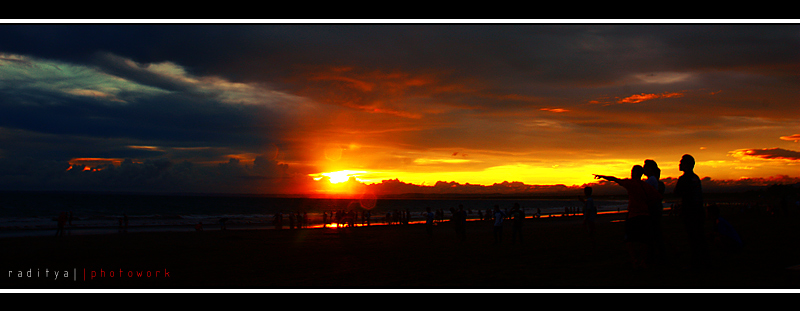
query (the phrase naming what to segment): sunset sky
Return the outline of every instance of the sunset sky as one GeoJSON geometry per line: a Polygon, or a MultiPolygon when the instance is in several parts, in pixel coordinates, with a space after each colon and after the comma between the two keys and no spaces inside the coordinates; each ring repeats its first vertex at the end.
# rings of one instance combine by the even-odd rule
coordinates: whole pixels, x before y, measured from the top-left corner
{"type": "Polygon", "coordinates": [[[264,23],[246,24],[127,23],[123,24],[0,24],[0,189],[99,190],[277,193],[335,191],[335,182],[353,178],[366,185],[394,179],[408,184],[432,186],[439,181],[486,186],[507,181],[535,185],[578,185],[594,182],[592,173],[628,177],[631,166],[652,158],[659,163],[663,177],[679,177],[678,162],[686,152],[697,158],[696,174],[717,179],[800,177],[800,24],[627,23],[430,23],[264,23]]]}

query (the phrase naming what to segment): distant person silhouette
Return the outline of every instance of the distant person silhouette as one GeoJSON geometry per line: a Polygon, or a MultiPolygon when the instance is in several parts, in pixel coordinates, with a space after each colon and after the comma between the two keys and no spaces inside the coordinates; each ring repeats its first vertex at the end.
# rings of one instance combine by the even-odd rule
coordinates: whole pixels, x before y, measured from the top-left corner
{"type": "Polygon", "coordinates": [[[493,212],[494,223],[493,228],[494,244],[500,244],[502,241],[502,237],[503,221],[506,215],[499,207],[499,205],[495,205],[493,212]]]}
{"type": "Polygon", "coordinates": [[[67,221],[67,215],[65,212],[61,212],[58,218],[57,219],[57,227],[56,236],[62,236],[64,235],[65,225],[67,221]]]}
{"type": "Polygon", "coordinates": [[[586,198],[580,197],[579,196],[579,200],[584,204],[584,222],[583,224],[585,229],[588,234],[593,235],[595,232],[595,221],[597,213],[597,209],[594,203],[593,196],[592,198],[593,188],[591,187],[584,187],[584,194],[586,198]]]}
{"type": "Polygon", "coordinates": [[[704,233],[705,212],[703,198],[701,180],[694,172],[695,160],[691,155],[686,154],[682,156],[679,165],[679,169],[684,174],[678,178],[674,191],[674,194],[680,197],[680,216],[684,223],[688,235],[692,259],[690,264],[692,269],[700,269],[708,267],[707,256],[707,246],[704,233]]]}
{"type": "Polygon", "coordinates": [[[521,244],[523,241],[522,229],[524,224],[525,215],[524,210],[520,207],[519,203],[515,203],[510,213],[512,218],[512,244],[515,244],[518,238],[521,244]]]}
{"type": "Polygon", "coordinates": [[[599,175],[595,175],[596,178],[603,178],[617,183],[625,188],[628,193],[628,207],[627,218],[625,222],[625,240],[629,250],[634,269],[647,268],[647,258],[648,248],[653,240],[650,238],[652,231],[652,222],[649,211],[649,202],[653,200],[661,200],[662,196],[656,190],[641,179],[644,172],[643,166],[638,165],[634,165],[631,171],[631,179],[622,179],[611,176],[599,175]]]}
{"type": "Polygon", "coordinates": [[[229,218],[221,218],[219,221],[220,225],[220,229],[222,230],[226,230],[226,223],[228,219],[229,218]]]}
{"type": "Polygon", "coordinates": [[[280,211],[276,213],[273,218],[273,224],[276,230],[277,229],[282,229],[282,223],[283,219],[282,211],[280,211]]]}
{"type": "Polygon", "coordinates": [[[426,207],[425,219],[426,219],[425,225],[426,227],[426,231],[429,237],[432,237],[433,233],[433,228],[434,220],[435,216],[430,207],[426,207]]]}
{"type": "Polygon", "coordinates": [[[714,234],[714,241],[723,251],[730,252],[736,252],[742,249],[744,244],[739,234],[730,223],[720,215],[720,210],[717,205],[712,203],[712,204],[708,206],[708,213],[710,217],[714,222],[713,232],[714,234]]]}
{"type": "Polygon", "coordinates": [[[466,241],[466,221],[467,215],[464,209],[462,204],[459,204],[458,208],[455,212],[455,219],[456,231],[458,236],[461,241],[466,241]]]}

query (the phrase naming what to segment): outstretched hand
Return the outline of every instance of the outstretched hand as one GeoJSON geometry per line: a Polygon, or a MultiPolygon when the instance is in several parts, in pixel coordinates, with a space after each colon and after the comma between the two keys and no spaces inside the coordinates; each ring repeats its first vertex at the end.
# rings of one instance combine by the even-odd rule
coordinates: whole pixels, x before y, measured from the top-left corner
{"type": "Polygon", "coordinates": [[[612,176],[602,175],[593,174],[595,177],[595,179],[605,179],[610,181],[614,181],[619,179],[617,178],[612,176]]]}

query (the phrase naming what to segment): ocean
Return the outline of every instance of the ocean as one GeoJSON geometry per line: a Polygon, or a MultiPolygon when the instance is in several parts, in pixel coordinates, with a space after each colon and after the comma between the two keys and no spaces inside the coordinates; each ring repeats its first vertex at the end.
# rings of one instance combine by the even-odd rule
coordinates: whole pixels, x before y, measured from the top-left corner
{"type": "MultiPolygon", "coordinates": [[[[373,199],[369,200],[279,197],[252,195],[178,195],[45,192],[0,192],[0,237],[56,235],[57,219],[61,213],[69,214],[65,233],[72,235],[118,233],[124,228],[123,221],[127,218],[127,232],[157,231],[195,231],[198,224],[202,224],[203,230],[220,230],[220,219],[228,218],[225,224],[228,230],[245,229],[275,229],[273,221],[277,213],[297,213],[306,215],[311,228],[322,226],[323,213],[328,214],[340,210],[370,211],[372,225],[386,225],[386,214],[398,211],[407,211],[411,223],[424,221],[423,213],[429,206],[433,211],[442,210],[445,220],[450,218],[450,209],[462,205],[472,220],[479,219],[479,215],[496,204],[502,209],[510,210],[518,202],[528,217],[532,217],[539,209],[544,217],[563,214],[566,207],[580,211],[582,204],[578,199],[460,198],[413,198],[373,199]]],[[[599,212],[625,210],[627,202],[623,200],[596,200],[599,212]]],[[[283,228],[288,228],[288,217],[284,216],[283,228]]]]}

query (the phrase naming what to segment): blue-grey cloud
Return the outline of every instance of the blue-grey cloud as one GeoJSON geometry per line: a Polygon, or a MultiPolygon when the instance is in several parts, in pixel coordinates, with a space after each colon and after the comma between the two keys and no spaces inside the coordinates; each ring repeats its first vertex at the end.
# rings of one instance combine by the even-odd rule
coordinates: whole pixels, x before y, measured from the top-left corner
{"type": "MultiPolygon", "coordinates": [[[[277,138],[282,135],[286,124],[296,117],[291,107],[298,98],[242,84],[238,84],[220,79],[195,78],[174,65],[149,65],[130,65],[124,69],[110,70],[24,57],[6,57],[0,60],[0,73],[5,77],[0,89],[0,128],[5,128],[8,142],[4,148],[8,154],[14,137],[26,140],[57,135],[62,141],[55,144],[62,147],[71,140],[90,153],[97,147],[107,153],[109,149],[138,144],[180,147],[218,147],[239,148],[241,152],[258,152],[257,147],[278,143],[277,138]],[[18,73],[26,70],[26,76],[18,73]]],[[[118,56],[105,56],[121,64],[130,62],[118,56]]],[[[19,148],[14,151],[25,155],[24,144],[16,144],[19,148]]],[[[74,156],[100,156],[95,153],[74,156]]]]}

